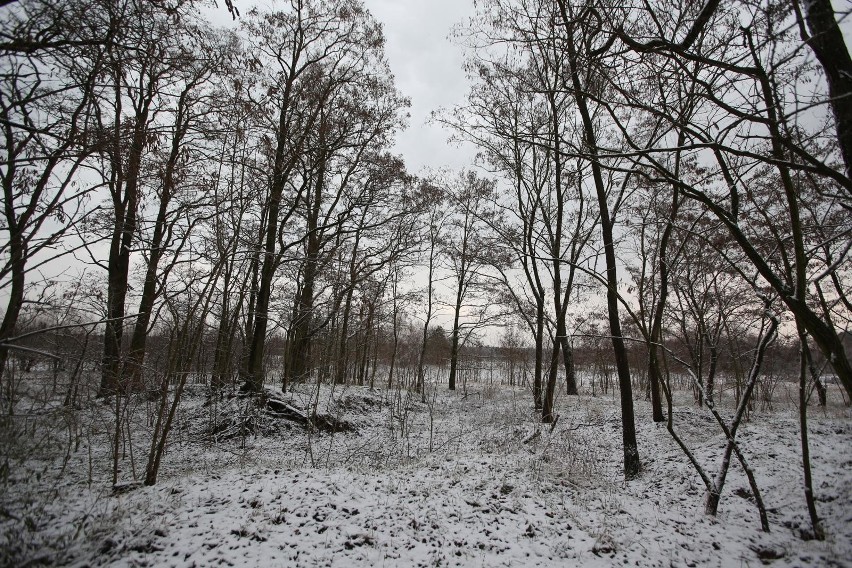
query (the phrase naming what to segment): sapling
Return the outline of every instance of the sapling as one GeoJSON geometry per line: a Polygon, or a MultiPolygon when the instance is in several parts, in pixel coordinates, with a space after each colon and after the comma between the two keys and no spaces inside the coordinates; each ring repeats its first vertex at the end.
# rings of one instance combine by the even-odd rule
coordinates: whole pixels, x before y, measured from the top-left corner
{"type": "MultiPolygon", "coordinates": [[[[701,478],[707,490],[705,511],[708,515],[715,516],[730,464],[731,453],[735,454],[748,479],[759,514],[762,528],[765,532],[769,532],[769,525],[765,507],[752,470],[736,441],[736,433],[743,419],[757,381],[767,348],[775,338],[778,326],[778,318],[767,306],[764,315],[769,322],[764,325],[756,350],[755,356],[741,400],[734,417],[729,426],[719,413],[714,402],[706,397],[708,409],[726,437],[727,442],[719,470],[714,481],[708,474],[674,429],[671,386],[668,380],[663,382],[663,389],[668,408],[667,429],[672,437],[682,450],[701,478]]],[[[696,375],[688,364],[672,355],[672,358],[684,365],[692,378],[696,388],[704,390],[696,375]]]]}

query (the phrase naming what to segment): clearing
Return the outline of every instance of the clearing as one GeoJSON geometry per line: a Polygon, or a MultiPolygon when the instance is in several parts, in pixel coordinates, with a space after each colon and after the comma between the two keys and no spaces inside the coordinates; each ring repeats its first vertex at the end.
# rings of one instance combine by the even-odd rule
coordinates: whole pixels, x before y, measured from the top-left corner
{"type": "MultiPolygon", "coordinates": [[[[763,533],[743,470],[732,464],[717,519],[703,514],[704,486],[663,425],[652,424],[647,401],[637,400],[637,427],[643,470],[639,479],[624,483],[621,471],[621,438],[617,394],[562,396],[557,405],[560,416],[554,428],[539,424],[527,389],[483,383],[467,384],[467,392],[449,392],[441,384],[422,402],[420,395],[406,390],[298,385],[288,394],[269,392],[278,402],[303,413],[313,407],[326,418],[322,428],[307,428],[294,413],[273,413],[237,396],[210,398],[204,385],[187,387],[156,485],[149,488],[133,481],[143,479],[155,404],[141,396],[128,403],[116,487],[112,484],[111,437],[114,405],[93,401],[73,411],[50,395],[51,384],[30,378],[42,388],[16,405],[17,416],[3,418],[2,453],[4,476],[0,501],[0,565],[144,566],[698,566],[845,566],[852,554],[852,421],[835,388],[827,409],[810,408],[811,450],[818,510],[828,535],[824,542],[808,540],[809,526],[804,500],[794,385],[783,383],[775,389],[773,405],[758,403],[737,436],[755,471],[769,514],[771,533],[763,533]]],[[[677,429],[712,475],[718,468],[724,441],[707,410],[695,407],[689,390],[679,391],[674,414],[677,429]]],[[[733,401],[727,396],[719,404],[728,414],[733,401]]]]}

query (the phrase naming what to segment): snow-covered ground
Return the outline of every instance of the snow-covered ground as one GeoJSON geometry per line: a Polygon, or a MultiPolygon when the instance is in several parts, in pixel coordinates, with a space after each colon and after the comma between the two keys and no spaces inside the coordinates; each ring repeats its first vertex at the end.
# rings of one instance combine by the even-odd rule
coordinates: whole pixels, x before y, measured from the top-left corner
{"type": "MultiPolygon", "coordinates": [[[[310,432],[295,422],[253,409],[245,400],[229,398],[211,403],[200,385],[186,392],[156,486],[126,484],[144,476],[154,404],[141,397],[130,404],[127,427],[132,443],[122,442],[119,478],[124,490],[113,491],[110,451],[113,406],[95,401],[76,411],[20,402],[17,417],[3,419],[0,489],[0,565],[233,566],[755,566],[848,566],[852,555],[852,417],[836,390],[828,409],[810,408],[810,432],[817,505],[828,535],[825,541],[806,540],[809,524],[804,499],[794,390],[779,386],[772,410],[758,407],[737,436],[754,470],[769,513],[771,533],[763,533],[747,481],[738,465],[732,465],[717,518],[704,515],[704,486],[662,425],[652,424],[647,402],[637,399],[637,428],[643,471],[638,480],[622,481],[620,419],[617,395],[560,397],[556,428],[537,422],[528,391],[474,383],[465,395],[440,388],[421,403],[419,394],[354,387],[321,388],[318,410],[350,425],[347,432],[310,432]]],[[[712,475],[718,470],[724,440],[707,411],[693,406],[690,393],[682,392],[674,414],[677,429],[712,475]]],[[[281,398],[296,408],[307,409],[318,393],[307,385],[281,398]]]]}

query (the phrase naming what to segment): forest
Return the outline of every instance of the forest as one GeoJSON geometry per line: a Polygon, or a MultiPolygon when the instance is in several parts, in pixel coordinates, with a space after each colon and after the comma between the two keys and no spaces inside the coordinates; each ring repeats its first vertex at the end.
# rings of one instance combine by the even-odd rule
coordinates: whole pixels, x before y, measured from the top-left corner
{"type": "Polygon", "coordinates": [[[844,565],[852,551],[852,445],[852,60],[847,43],[852,6],[828,0],[643,0],[477,0],[474,15],[453,28],[450,39],[463,50],[470,87],[465,101],[430,115],[452,143],[477,150],[468,167],[411,171],[394,142],[409,125],[410,99],[398,87],[386,53],[385,24],[372,15],[369,0],[276,0],[259,6],[239,0],[2,0],[0,21],[0,565],[601,565],[844,565]]]}

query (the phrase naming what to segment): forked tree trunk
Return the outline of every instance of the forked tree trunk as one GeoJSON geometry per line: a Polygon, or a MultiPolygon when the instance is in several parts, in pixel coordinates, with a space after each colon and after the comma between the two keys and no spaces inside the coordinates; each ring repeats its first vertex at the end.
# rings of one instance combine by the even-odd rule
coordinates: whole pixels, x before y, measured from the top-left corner
{"type": "MultiPolygon", "coordinates": [[[[122,162],[120,123],[116,122],[113,144],[112,169],[116,178],[112,193],[114,220],[107,264],[107,321],[105,325],[101,383],[98,392],[99,397],[120,392],[120,374],[126,297],[128,289],[131,249],[135,236],[140,195],[139,182],[142,158],[148,135],[148,117],[153,94],[147,93],[134,118],[134,128],[126,168],[122,162]]],[[[122,95],[117,93],[117,99],[122,95]]]]}

